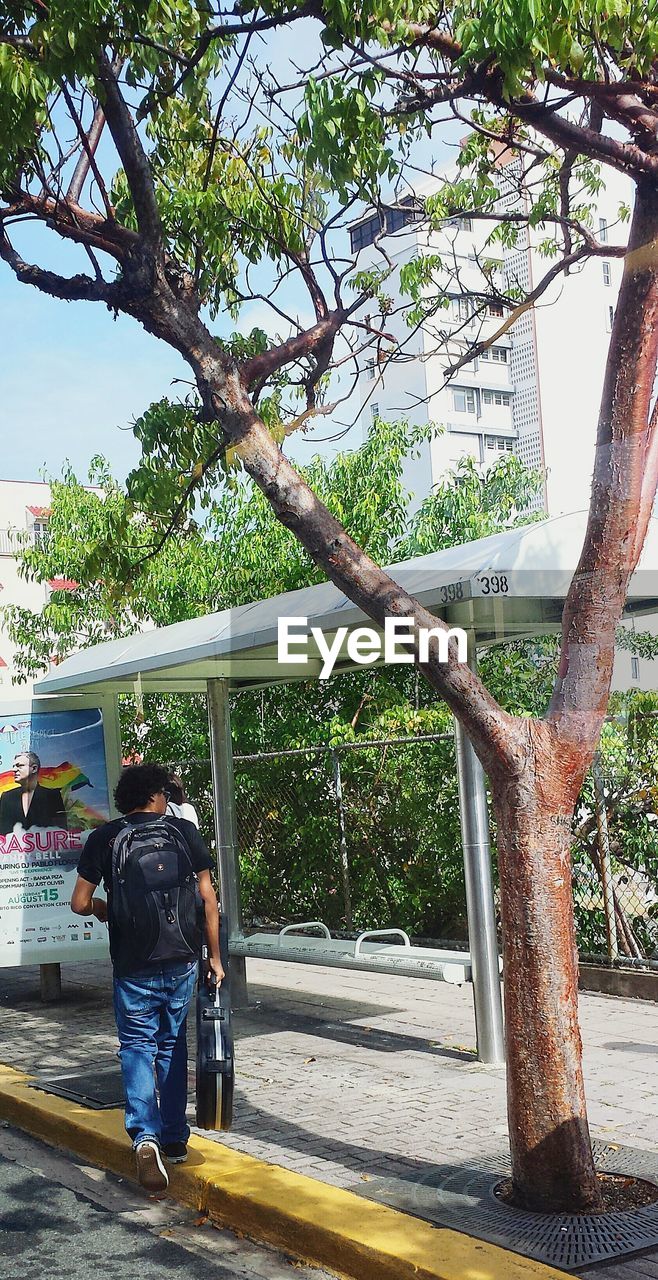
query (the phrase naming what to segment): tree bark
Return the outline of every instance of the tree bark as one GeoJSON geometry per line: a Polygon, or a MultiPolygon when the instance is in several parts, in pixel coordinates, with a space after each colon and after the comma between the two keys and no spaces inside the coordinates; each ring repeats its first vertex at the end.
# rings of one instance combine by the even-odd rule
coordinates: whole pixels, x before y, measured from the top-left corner
{"type": "Polygon", "coordinates": [[[629,581],[641,553],[655,496],[658,473],[655,414],[652,410],[658,351],[658,182],[642,180],[638,181],[631,230],[608,355],[599,417],[589,516],[583,550],[564,606],[561,656],[557,682],[546,718],[556,726],[564,742],[588,755],[587,768],[592,759],[607,706],[614,658],[616,627],[621,616],[629,581]]]}
{"type": "Polygon", "coordinates": [[[577,796],[596,749],[609,694],[614,656],[615,629],[622,611],[629,580],[639,558],[656,489],[655,418],[651,411],[658,344],[658,194],[655,181],[639,180],[630,238],[608,357],[599,419],[590,511],[584,548],[565,604],[560,671],[546,720],[515,724],[517,766],[507,775],[495,765],[490,771],[497,819],[504,950],[506,1029],[508,1052],[508,1108],[513,1175],[519,1198],[532,1209],[579,1211],[598,1204],[598,1192],[588,1129],[582,1073],[582,1052],[577,1013],[577,970],[569,835],[577,796]]]}
{"type": "Polygon", "coordinates": [[[507,1099],[513,1178],[518,1199],[529,1209],[557,1212],[588,1210],[600,1203],[590,1143],[582,1071],[582,1048],[578,1020],[578,962],[575,944],[571,863],[571,824],[574,801],[572,777],[555,739],[550,739],[544,725],[527,722],[525,766],[518,780],[494,783],[493,798],[498,830],[498,857],[503,935],[504,990],[507,1051],[507,1099]]]}

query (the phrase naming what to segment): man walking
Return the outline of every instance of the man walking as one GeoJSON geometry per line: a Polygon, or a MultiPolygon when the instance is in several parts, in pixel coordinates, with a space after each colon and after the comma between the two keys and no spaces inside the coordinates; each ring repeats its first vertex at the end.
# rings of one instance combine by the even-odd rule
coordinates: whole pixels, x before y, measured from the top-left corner
{"type": "Polygon", "coordinates": [[[107,921],[114,976],[114,1001],[126,1106],[125,1126],[133,1142],[139,1182],[150,1192],[165,1191],[169,1181],[163,1156],[173,1163],[185,1161],[190,1130],[186,1120],[187,1084],[186,1018],[194,990],[198,956],[204,931],[208,949],[208,977],[220,982],[224,976],[219,949],[219,908],[210,877],[212,859],[195,825],[177,817],[164,817],[168,801],[168,772],[154,763],[126,767],[115,790],[115,803],[123,816],[91,832],[81,857],[71,903],[73,912],[107,921]],[[102,880],[108,900],[93,896],[102,880]]]}

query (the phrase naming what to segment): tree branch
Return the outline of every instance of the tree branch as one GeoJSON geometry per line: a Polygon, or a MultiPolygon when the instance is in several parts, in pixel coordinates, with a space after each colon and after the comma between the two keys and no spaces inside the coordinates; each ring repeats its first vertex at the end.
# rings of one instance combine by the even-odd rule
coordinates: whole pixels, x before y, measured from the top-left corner
{"type": "Polygon", "coordinates": [[[113,221],[109,221],[71,202],[57,200],[49,196],[34,196],[22,191],[10,205],[0,206],[0,223],[25,216],[41,221],[63,237],[106,253],[121,263],[140,240],[136,232],[113,221]]]}
{"type": "Polygon", "coordinates": [[[513,309],[493,335],[483,341],[476,343],[457,361],[447,368],[445,382],[449,381],[460,369],[477,357],[504,336],[524,313],[532,308],[553,281],[570,267],[592,256],[623,257],[627,250],[623,247],[605,245],[584,245],[580,249],[562,257],[553,265],[527,297],[513,309]]]}
{"type": "Polygon", "coordinates": [[[95,160],[95,154],[105,123],[105,115],[101,108],[97,106],[88,135],[85,131],[67,86],[63,83],[61,87],[69,112],[77,130],[82,148],[82,153],[77,164],[66,194],[66,199],[78,204],[87,174],[91,168],[95,178],[109,219],[113,219],[113,211],[103,179],[95,160]]]}
{"type": "Polygon", "coordinates": [[[240,35],[251,35],[283,26],[306,16],[321,16],[320,7],[315,0],[307,0],[300,7],[290,12],[284,12],[257,20],[248,20],[209,27],[200,37],[195,52],[186,60],[182,71],[167,96],[174,96],[188,77],[200,63],[215,39],[228,39],[240,35]]]}
{"type": "Polygon", "coordinates": [[[250,388],[263,381],[284,366],[312,354],[327,343],[332,341],[341,326],[349,316],[350,309],[337,309],[309,329],[305,330],[289,339],[285,342],[245,361],[240,367],[240,377],[245,388],[250,388]]]}
{"type": "Polygon", "coordinates": [[[618,140],[590,128],[574,124],[551,108],[545,106],[530,95],[525,95],[522,99],[512,100],[507,104],[502,97],[495,99],[495,105],[504,107],[561,147],[566,150],[574,150],[591,158],[604,160],[612,167],[631,176],[646,174],[655,178],[658,174],[658,156],[649,155],[638,146],[618,140]]]}
{"type": "Polygon", "coordinates": [[[104,91],[104,112],[125,172],[135,209],[138,225],[145,242],[151,250],[161,249],[161,225],[150,164],[141,142],[130,111],[119,89],[115,72],[105,53],[101,52],[99,59],[99,82],[104,91]]]}
{"type": "MultiPolygon", "coordinates": [[[[658,175],[658,156],[647,154],[641,147],[615,139],[590,128],[575,124],[559,113],[562,103],[540,103],[530,92],[517,99],[507,99],[503,96],[498,69],[490,63],[473,69],[468,78],[470,91],[480,93],[487,101],[526,122],[563,149],[601,159],[622,172],[633,175],[643,174],[658,175]]],[[[416,44],[424,45],[438,52],[453,65],[463,54],[462,46],[448,34],[422,24],[412,23],[408,26],[416,44]]],[[[577,93],[588,97],[600,87],[583,80],[577,93]]],[[[427,103],[442,102],[446,91],[441,88],[427,94],[427,103]]],[[[407,104],[401,109],[405,112],[421,109],[424,102],[419,98],[416,103],[407,104]]]]}
{"type": "Polygon", "coordinates": [[[658,206],[655,183],[645,179],[638,181],[633,219],[609,350],[598,426],[591,502],[584,547],[565,602],[559,675],[546,719],[558,730],[563,743],[592,745],[598,736],[591,731],[605,716],[613,665],[615,625],[621,615],[629,580],[640,554],[658,478],[656,447],[652,433],[658,425],[656,411],[650,414],[658,357],[658,206]],[[642,524],[638,523],[638,511],[642,510],[642,524]]]}
{"type": "Polygon", "coordinates": [[[103,302],[110,307],[119,309],[120,291],[117,285],[81,274],[71,277],[64,277],[24,261],[11,244],[4,229],[0,239],[0,256],[11,268],[19,281],[33,286],[53,297],[68,301],[79,300],[103,302]]]}
{"type": "MultiPolygon", "coordinates": [[[[107,199],[101,177],[95,165],[94,158],[105,124],[105,114],[100,105],[97,104],[89,131],[85,134],[84,130],[78,129],[83,148],[83,152],[78,161],[68,189],[66,199],[75,203],[79,203],[86,177],[92,164],[95,177],[103,196],[107,211],[109,216],[113,216],[113,211],[107,199]]],[[[117,57],[112,64],[112,70],[118,76],[125,59],[117,57]]]]}

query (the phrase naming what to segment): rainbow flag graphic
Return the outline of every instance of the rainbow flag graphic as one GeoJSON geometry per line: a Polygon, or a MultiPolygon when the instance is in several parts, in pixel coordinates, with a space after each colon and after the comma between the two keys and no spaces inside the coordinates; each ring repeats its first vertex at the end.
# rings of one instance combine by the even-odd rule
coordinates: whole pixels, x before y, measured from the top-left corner
{"type": "Polygon", "coordinates": [[[86,805],[80,800],[76,800],[66,804],[66,810],[70,830],[88,830],[103,825],[109,819],[90,806],[86,805]]]}
{"type": "MultiPolygon", "coordinates": [[[[91,786],[89,779],[80,769],[66,761],[59,765],[41,767],[39,774],[39,784],[48,788],[59,788],[65,796],[69,792],[75,791],[85,786],[91,786]]],[[[13,770],[6,770],[0,774],[0,795],[15,786],[13,770]]]]}
{"type": "MultiPolygon", "coordinates": [[[[68,818],[69,830],[89,830],[101,825],[107,821],[107,817],[85,803],[81,798],[71,799],[71,793],[87,786],[92,787],[88,777],[76,766],[66,761],[59,765],[41,767],[39,774],[39,783],[46,788],[58,788],[62,793],[68,818]]],[[[0,773],[0,795],[15,786],[12,769],[0,773]]]]}

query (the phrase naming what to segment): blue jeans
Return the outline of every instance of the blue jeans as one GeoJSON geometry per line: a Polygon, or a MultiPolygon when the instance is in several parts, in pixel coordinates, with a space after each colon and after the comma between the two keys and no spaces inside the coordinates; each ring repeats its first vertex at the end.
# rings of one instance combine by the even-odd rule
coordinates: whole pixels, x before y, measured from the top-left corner
{"type": "Polygon", "coordinates": [[[164,1145],[187,1141],[190,1131],[186,1121],[187,1089],[187,1053],[186,1020],[195,985],[197,966],[194,961],[120,978],[114,976],[114,1009],[120,1045],[120,1056],[125,1098],[125,1126],[135,1145],[147,1137],[164,1145]]]}

